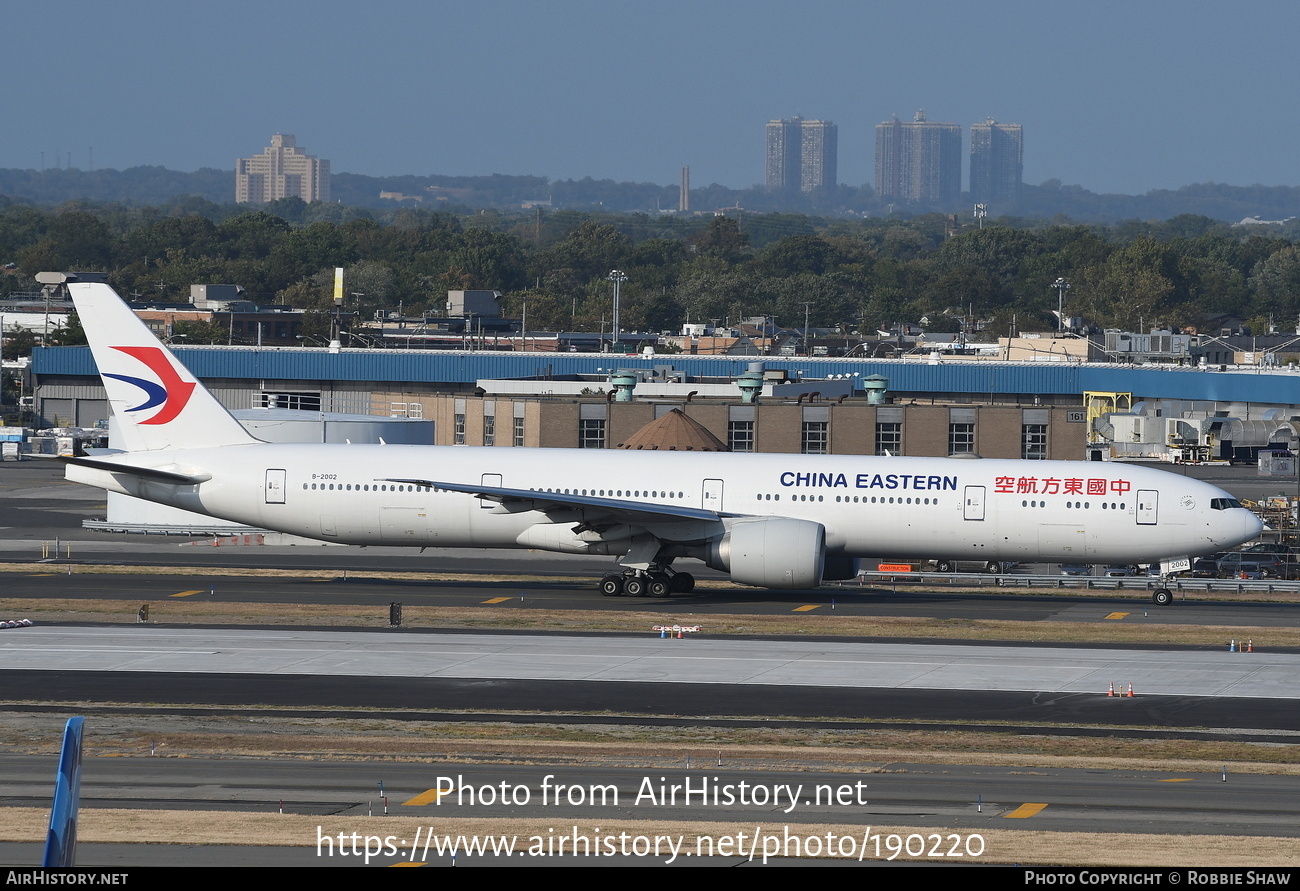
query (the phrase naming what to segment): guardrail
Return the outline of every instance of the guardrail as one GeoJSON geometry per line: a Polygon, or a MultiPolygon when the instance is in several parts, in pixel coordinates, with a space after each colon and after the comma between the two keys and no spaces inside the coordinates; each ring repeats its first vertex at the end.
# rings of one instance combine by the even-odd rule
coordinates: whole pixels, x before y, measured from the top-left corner
{"type": "MultiPolygon", "coordinates": [[[[1161,586],[1158,579],[1144,576],[1117,577],[1010,574],[916,572],[902,573],[861,571],[856,580],[860,586],[869,582],[943,584],[951,586],[976,587],[1073,588],[1152,592],[1161,586]]],[[[1163,586],[1174,593],[1185,590],[1228,593],[1275,592],[1300,594],[1300,581],[1273,580],[1250,580],[1180,577],[1171,579],[1163,586]]],[[[846,580],[840,585],[852,585],[853,580],[846,580]]]]}

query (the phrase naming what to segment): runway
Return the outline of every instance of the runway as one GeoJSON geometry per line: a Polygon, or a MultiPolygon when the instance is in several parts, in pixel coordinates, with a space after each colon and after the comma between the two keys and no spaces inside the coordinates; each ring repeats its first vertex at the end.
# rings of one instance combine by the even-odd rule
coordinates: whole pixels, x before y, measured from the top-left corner
{"type": "Polygon", "coordinates": [[[175,629],[152,627],[38,627],[8,630],[0,639],[0,670],[47,670],[105,672],[198,673],[364,677],[685,683],[718,682],[742,685],[1059,693],[1106,693],[1110,684],[1131,685],[1144,694],[1300,700],[1300,655],[1072,647],[995,646],[781,640],[661,639],[648,630],[643,637],[357,631],[175,629]]]}
{"type": "MultiPolygon", "coordinates": [[[[487,764],[256,761],[203,758],[87,758],[83,807],[226,811],[234,801],[250,812],[337,816],[363,817],[388,797],[391,815],[425,817],[498,817],[579,821],[643,817],[686,821],[705,819],[719,809],[705,795],[670,800],[659,791],[690,776],[698,789],[760,782],[769,789],[799,789],[799,796],[766,801],[736,801],[727,807],[727,819],[750,824],[778,819],[785,823],[888,824],[1095,831],[1103,820],[1111,831],[1300,836],[1300,778],[1231,774],[1225,784],[1217,775],[1154,771],[1121,771],[1056,768],[1030,773],[1006,767],[952,764],[941,768],[914,762],[872,763],[834,771],[780,769],[754,770],[699,758],[688,772],[675,751],[659,765],[636,768],[487,764]],[[1026,802],[1051,802],[1031,818],[1008,818],[1026,802]],[[442,795],[427,794],[438,787],[461,791],[442,795]],[[558,788],[582,790],[582,795],[556,794],[558,788]],[[508,797],[500,794],[502,784],[512,791],[508,797]],[[835,788],[834,801],[824,793],[835,788]]],[[[48,779],[57,767],[52,757],[2,755],[0,776],[14,778],[6,784],[7,797],[15,805],[39,806],[49,798],[48,779]]]]}
{"type": "Polygon", "coordinates": [[[671,639],[617,635],[503,634],[303,629],[250,630],[138,627],[37,627],[0,632],[0,668],[14,700],[93,703],[146,702],[165,707],[254,705],[324,715],[335,709],[359,709],[409,722],[482,712],[566,715],[580,723],[636,723],[643,715],[711,726],[719,717],[778,717],[789,721],[996,722],[1015,727],[1087,727],[1232,728],[1231,733],[1263,732],[1279,743],[1300,730],[1300,655],[1071,647],[1024,647],[797,640],[671,639]],[[1108,696],[1111,685],[1124,694],[1132,683],[1136,696],[1108,696]]]}

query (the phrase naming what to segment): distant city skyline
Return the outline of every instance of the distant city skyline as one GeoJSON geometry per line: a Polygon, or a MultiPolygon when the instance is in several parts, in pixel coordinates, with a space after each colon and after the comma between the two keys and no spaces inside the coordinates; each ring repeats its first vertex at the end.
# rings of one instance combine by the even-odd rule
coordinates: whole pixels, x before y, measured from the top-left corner
{"type": "Polygon", "coordinates": [[[764,161],[754,126],[778,113],[835,121],[839,129],[838,182],[855,186],[874,182],[874,126],[923,106],[934,121],[1012,120],[1034,135],[1022,178],[1032,185],[1055,179],[1096,192],[1135,194],[1199,183],[1300,185],[1293,147],[1300,141],[1295,95],[1282,71],[1300,22],[1300,3],[1260,0],[1235,7],[1206,0],[1095,1],[1084,6],[1009,0],[977,5],[949,0],[908,3],[812,0],[792,10],[774,0],[607,4],[594,0],[561,0],[544,5],[508,0],[473,5],[442,0],[379,0],[363,5],[327,0],[178,6],[157,0],[68,0],[63,5],[20,4],[6,10],[6,32],[15,35],[64,35],[52,44],[31,38],[12,41],[10,65],[27,74],[2,100],[7,129],[0,139],[0,167],[107,167],[161,166],[176,170],[227,169],[275,131],[291,132],[336,171],[378,176],[503,174],[672,184],[688,163],[697,188],[713,183],[739,189],[763,184],[764,161]],[[293,41],[248,41],[249,20],[265,34],[294,34],[293,41]],[[213,61],[195,64],[196,46],[213,61]]]}

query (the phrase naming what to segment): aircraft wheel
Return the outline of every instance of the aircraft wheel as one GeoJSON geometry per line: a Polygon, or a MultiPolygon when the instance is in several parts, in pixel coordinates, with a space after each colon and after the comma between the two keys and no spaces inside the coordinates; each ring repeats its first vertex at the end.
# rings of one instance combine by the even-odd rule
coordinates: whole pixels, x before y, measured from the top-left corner
{"type": "Polygon", "coordinates": [[[647,585],[647,591],[649,596],[658,598],[669,597],[672,591],[671,582],[667,577],[659,576],[651,578],[647,585]]]}
{"type": "Polygon", "coordinates": [[[941,561],[936,562],[936,571],[942,573],[950,573],[954,571],[953,563],[949,561],[941,561]]]}
{"type": "Polygon", "coordinates": [[[1172,594],[1168,589],[1160,588],[1153,591],[1152,599],[1155,605],[1160,606],[1164,606],[1169,605],[1172,601],[1172,594]]]}
{"type": "Polygon", "coordinates": [[[1002,571],[1002,566],[999,562],[989,561],[986,565],[985,569],[986,573],[993,574],[1000,574],[1002,571]]]}
{"type": "Polygon", "coordinates": [[[690,573],[684,572],[678,572],[672,577],[671,586],[673,591],[679,593],[689,593],[693,591],[695,587],[695,579],[690,573]]]}
{"type": "Polygon", "coordinates": [[[632,577],[626,579],[623,584],[623,589],[627,596],[634,597],[640,597],[645,595],[646,591],[646,581],[639,577],[632,577]]]}
{"type": "Polygon", "coordinates": [[[607,575],[602,578],[599,586],[602,594],[605,596],[621,596],[624,592],[624,585],[622,576],[618,575],[607,575]]]}

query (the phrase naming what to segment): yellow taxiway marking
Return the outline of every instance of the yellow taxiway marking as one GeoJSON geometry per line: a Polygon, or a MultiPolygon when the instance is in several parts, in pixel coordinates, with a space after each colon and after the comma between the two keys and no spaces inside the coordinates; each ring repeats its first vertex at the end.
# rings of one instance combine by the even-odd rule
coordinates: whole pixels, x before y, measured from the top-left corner
{"type": "Polygon", "coordinates": [[[396,863],[390,864],[390,868],[407,867],[422,867],[427,864],[421,862],[401,861],[396,863]]]}
{"type": "Polygon", "coordinates": [[[34,574],[29,574],[29,577],[46,577],[58,575],[54,573],[38,573],[34,574]]]}
{"type": "Polygon", "coordinates": [[[438,802],[442,794],[448,793],[453,790],[445,790],[445,792],[441,792],[437,789],[429,789],[407,801],[403,802],[403,806],[420,806],[438,802]]]}
{"type": "Polygon", "coordinates": [[[1191,782],[1193,778],[1170,778],[1158,780],[1158,782],[1191,782]]]}
{"type": "Polygon", "coordinates": [[[512,600],[514,598],[507,596],[502,596],[498,597],[492,598],[482,602],[485,604],[495,604],[512,600]]]}
{"type": "Polygon", "coordinates": [[[792,611],[798,612],[802,612],[811,611],[821,607],[819,605],[805,605],[796,608],[792,611]]]}
{"type": "Polygon", "coordinates": [[[1115,620],[1124,618],[1130,614],[1127,612],[1112,612],[1105,617],[1106,619],[1115,620]]]}
{"type": "Polygon", "coordinates": [[[1025,803],[1005,816],[1008,818],[1026,818],[1034,816],[1047,807],[1048,803],[1025,803]]]}
{"type": "Polygon", "coordinates": [[[189,590],[180,592],[170,595],[172,597],[185,597],[197,594],[203,593],[203,590],[189,590]]]}

